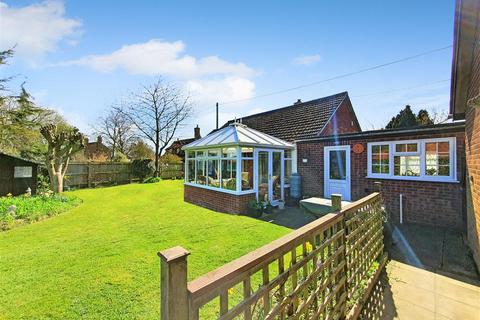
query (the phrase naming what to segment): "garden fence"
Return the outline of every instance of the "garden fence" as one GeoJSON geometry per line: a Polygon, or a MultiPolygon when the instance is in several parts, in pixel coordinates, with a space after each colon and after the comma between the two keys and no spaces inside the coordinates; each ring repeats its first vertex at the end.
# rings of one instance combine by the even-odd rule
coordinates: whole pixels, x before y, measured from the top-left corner
{"type": "MultiPolygon", "coordinates": [[[[109,185],[124,184],[139,181],[139,178],[132,174],[132,163],[128,162],[80,162],[76,161],[70,163],[67,169],[65,185],[71,188],[86,188],[104,185],[109,185]]],[[[162,179],[183,179],[183,163],[161,163],[161,175],[162,179]]]]}
{"type": "Polygon", "coordinates": [[[131,183],[134,178],[131,173],[131,164],[123,162],[71,162],[67,168],[65,185],[71,188],[78,188],[95,187],[101,185],[110,185],[131,183]]]}
{"type": "Polygon", "coordinates": [[[172,248],[159,253],[161,260],[161,316],[162,320],[230,319],[335,319],[343,318],[352,319],[358,318],[363,305],[386,262],[386,255],[383,250],[383,213],[380,193],[374,193],[341,209],[340,196],[331,197],[337,211],[321,218],[299,229],[207,274],[187,283],[187,261],[188,251],[180,247],[172,248]]]}

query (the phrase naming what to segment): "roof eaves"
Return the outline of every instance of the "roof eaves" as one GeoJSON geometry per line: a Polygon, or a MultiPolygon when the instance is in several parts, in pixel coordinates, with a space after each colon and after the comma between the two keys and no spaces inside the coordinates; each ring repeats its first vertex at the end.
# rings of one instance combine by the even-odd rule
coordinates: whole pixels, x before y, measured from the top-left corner
{"type": "Polygon", "coordinates": [[[420,127],[418,126],[409,128],[388,130],[386,129],[367,131],[355,133],[350,133],[338,135],[334,135],[318,137],[313,137],[301,139],[295,141],[296,143],[303,142],[326,141],[332,140],[357,139],[368,137],[383,137],[399,135],[400,136],[412,134],[439,133],[443,132],[458,131],[465,128],[465,121],[461,121],[452,123],[420,127]]]}
{"type": "Polygon", "coordinates": [[[0,151],[0,155],[2,155],[13,158],[27,162],[33,163],[38,165],[42,165],[43,163],[43,162],[35,160],[28,159],[18,156],[6,153],[2,151],[1,153],[0,151]]]}

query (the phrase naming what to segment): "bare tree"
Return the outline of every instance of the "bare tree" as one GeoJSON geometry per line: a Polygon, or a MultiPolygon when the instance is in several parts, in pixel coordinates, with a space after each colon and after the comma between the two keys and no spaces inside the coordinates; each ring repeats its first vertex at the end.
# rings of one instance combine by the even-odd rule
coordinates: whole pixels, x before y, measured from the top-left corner
{"type": "Polygon", "coordinates": [[[164,150],[171,141],[179,128],[192,113],[192,108],[189,95],[184,92],[179,88],[171,83],[164,82],[160,77],[156,82],[147,86],[142,86],[138,92],[133,93],[122,111],[132,122],[138,130],[141,135],[154,146],[155,158],[155,176],[159,176],[160,172],[160,164],[159,159],[164,150]]]}
{"type": "Polygon", "coordinates": [[[449,118],[448,117],[448,113],[444,110],[439,110],[435,108],[432,108],[430,111],[431,116],[430,117],[432,120],[434,124],[438,124],[446,122],[449,118]]]}
{"type": "Polygon", "coordinates": [[[118,151],[124,154],[126,154],[130,146],[130,144],[134,142],[135,134],[134,129],[134,125],[122,108],[113,106],[101,117],[99,119],[98,123],[93,126],[94,132],[99,135],[105,138],[106,145],[112,150],[111,159],[114,159],[118,151]]]}
{"type": "Polygon", "coordinates": [[[63,192],[63,181],[69,163],[70,157],[84,147],[84,136],[75,128],[51,124],[45,126],[40,129],[40,132],[46,140],[48,144],[48,149],[45,162],[50,178],[50,182],[52,191],[60,193],[63,192]]]}

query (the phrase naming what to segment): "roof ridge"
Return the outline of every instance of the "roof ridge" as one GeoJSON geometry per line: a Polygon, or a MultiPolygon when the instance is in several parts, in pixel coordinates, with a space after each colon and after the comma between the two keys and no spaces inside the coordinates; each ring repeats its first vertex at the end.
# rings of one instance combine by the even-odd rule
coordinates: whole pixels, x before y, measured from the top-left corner
{"type": "MultiPolygon", "coordinates": [[[[269,113],[273,113],[282,110],[289,109],[287,108],[299,107],[315,103],[320,101],[323,100],[333,99],[340,96],[348,96],[348,91],[345,91],[338,93],[307,101],[299,103],[294,103],[290,105],[270,110],[265,111],[258,113],[238,118],[240,119],[244,119],[256,116],[264,115],[269,113]]],[[[235,120],[229,120],[224,126],[229,124],[233,122],[235,120]]]]}

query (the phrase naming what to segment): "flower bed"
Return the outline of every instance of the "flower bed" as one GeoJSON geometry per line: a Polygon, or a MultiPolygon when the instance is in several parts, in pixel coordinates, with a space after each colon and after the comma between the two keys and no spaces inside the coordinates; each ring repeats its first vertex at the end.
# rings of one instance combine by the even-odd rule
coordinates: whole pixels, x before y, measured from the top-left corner
{"type": "Polygon", "coordinates": [[[62,195],[29,196],[25,195],[14,197],[10,195],[0,198],[0,231],[8,230],[20,224],[35,222],[51,216],[56,215],[78,205],[81,201],[79,198],[69,195],[62,194],[62,195]]]}

